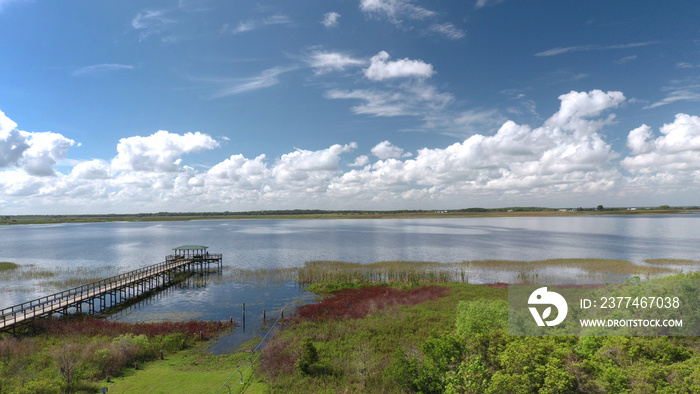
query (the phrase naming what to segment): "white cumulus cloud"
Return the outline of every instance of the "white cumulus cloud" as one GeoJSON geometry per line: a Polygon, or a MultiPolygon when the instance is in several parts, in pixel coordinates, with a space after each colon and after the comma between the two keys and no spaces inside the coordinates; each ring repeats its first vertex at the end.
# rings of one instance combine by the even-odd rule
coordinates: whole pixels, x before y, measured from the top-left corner
{"type": "Polygon", "coordinates": [[[390,158],[401,158],[404,154],[404,150],[394,145],[387,140],[386,140],[379,143],[371,149],[371,153],[375,156],[382,160],[390,158]]]}
{"type": "Polygon", "coordinates": [[[600,90],[594,90],[589,92],[571,92],[560,96],[561,103],[559,111],[546,121],[546,125],[552,127],[561,127],[568,131],[574,131],[581,134],[586,134],[594,132],[604,125],[611,123],[614,118],[614,114],[605,119],[589,119],[597,117],[604,111],[618,106],[626,100],[622,92],[614,91],[604,92],[600,90]]]}
{"type": "Polygon", "coordinates": [[[353,163],[352,163],[347,166],[354,167],[362,167],[368,164],[369,164],[370,160],[368,156],[364,155],[363,155],[356,157],[353,163]]]}
{"type": "Polygon", "coordinates": [[[182,154],[215,148],[220,145],[211,136],[198,132],[189,132],[182,135],[161,130],[147,137],[137,136],[120,139],[117,149],[118,154],[112,161],[112,168],[116,170],[172,172],[181,171],[180,163],[182,154]]]}
{"type": "Polygon", "coordinates": [[[94,159],[89,161],[81,162],[74,166],[71,172],[71,176],[77,179],[85,179],[89,180],[104,179],[111,179],[111,173],[110,164],[104,160],[94,159]]]}
{"type": "Polygon", "coordinates": [[[44,176],[50,176],[55,175],[53,167],[59,159],[64,158],[69,148],[76,142],[57,133],[47,132],[39,132],[37,133],[28,133],[28,139],[29,147],[24,153],[21,162],[22,167],[29,175],[44,176]]]}
{"type": "Polygon", "coordinates": [[[610,99],[604,99],[597,90],[588,93],[563,95],[561,109],[544,125],[535,129],[509,121],[503,124],[496,134],[491,136],[476,134],[462,142],[453,144],[445,148],[421,149],[414,159],[401,160],[396,157],[399,152],[386,142],[378,145],[385,152],[384,159],[362,169],[352,170],[334,178],[328,190],[334,195],[354,195],[369,199],[371,193],[383,192],[385,196],[452,199],[467,193],[486,193],[498,197],[506,193],[524,196],[539,193],[555,195],[583,192],[591,193],[609,190],[620,180],[620,173],[614,168],[613,161],[617,155],[603,139],[599,132],[606,122],[590,118],[616,106],[622,98],[614,92],[605,95],[610,99]],[[586,118],[585,134],[581,132],[581,118],[586,118]]]}
{"type": "Polygon", "coordinates": [[[625,158],[621,161],[622,167],[633,173],[643,174],[666,173],[667,177],[689,172],[696,172],[700,170],[700,117],[683,114],[677,114],[673,123],[663,125],[660,129],[661,136],[654,138],[652,129],[645,125],[631,131],[628,136],[627,143],[632,155],[625,158]]]}
{"type": "Polygon", "coordinates": [[[429,78],[434,74],[433,66],[420,60],[411,60],[407,58],[394,61],[389,61],[390,55],[385,51],[381,51],[370,59],[370,65],[364,72],[366,77],[372,80],[379,81],[387,79],[408,77],[429,78]]]}
{"type": "Polygon", "coordinates": [[[316,151],[312,151],[300,149],[290,153],[282,155],[275,163],[272,169],[272,175],[279,184],[285,186],[297,183],[304,183],[308,180],[316,181],[320,181],[329,177],[339,170],[339,163],[341,154],[357,148],[356,142],[350,144],[342,145],[336,144],[326,149],[316,151]]]}
{"type": "Polygon", "coordinates": [[[211,168],[207,173],[207,179],[217,185],[234,185],[238,188],[251,189],[259,188],[267,182],[269,182],[269,178],[271,173],[265,162],[266,155],[260,155],[252,160],[246,158],[242,155],[233,155],[229,158],[211,168]]]}
{"type": "Polygon", "coordinates": [[[14,166],[23,169],[27,174],[37,176],[51,176],[56,175],[53,167],[59,160],[65,157],[68,150],[76,142],[58,133],[48,132],[28,132],[17,129],[17,124],[0,111],[0,168],[14,166]]]}

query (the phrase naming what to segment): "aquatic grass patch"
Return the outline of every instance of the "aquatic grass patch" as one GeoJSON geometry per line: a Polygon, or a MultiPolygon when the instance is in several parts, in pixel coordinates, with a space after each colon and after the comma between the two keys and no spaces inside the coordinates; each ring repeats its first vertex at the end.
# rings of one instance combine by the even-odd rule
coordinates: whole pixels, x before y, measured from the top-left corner
{"type": "Polygon", "coordinates": [[[13,263],[8,264],[13,264],[17,267],[8,269],[0,269],[0,281],[15,281],[38,280],[49,278],[53,277],[57,275],[58,270],[50,270],[42,268],[32,264],[21,265],[13,263]]]}
{"type": "Polygon", "coordinates": [[[498,260],[485,260],[465,261],[461,263],[456,263],[468,267],[486,269],[515,271],[524,272],[549,268],[565,267],[570,268],[577,268],[595,274],[643,275],[654,275],[675,273],[675,270],[665,267],[660,267],[637,265],[627,260],[588,258],[569,258],[565,259],[552,259],[528,261],[498,260]]]}
{"type": "Polygon", "coordinates": [[[689,266],[700,265],[700,260],[684,259],[660,258],[654,259],[647,259],[643,261],[650,264],[671,265],[676,265],[689,266]]]}
{"type": "Polygon", "coordinates": [[[414,285],[460,281],[467,282],[466,273],[458,267],[453,267],[448,264],[433,262],[387,261],[365,264],[337,261],[308,261],[298,270],[297,283],[304,285],[310,285],[316,283],[327,283],[332,282],[354,284],[384,283],[414,285]]]}
{"type": "Polygon", "coordinates": [[[298,269],[297,282],[303,285],[317,285],[310,288],[315,291],[327,287],[329,291],[345,287],[376,283],[401,284],[412,286],[423,284],[456,282],[469,283],[469,273],[480,270],[508,271],[517,273],[516,282],[521,283],[533,283],[545,278],[543,270],[549,269],[568,268],[579,269],[592,276],[609,275],[644,276],[653,276],[677,273],[677,269],[669,267],[646,265],[638,265],[626,260],[583,258],[568,258],[527,261],[503,260],[478,260],[449,263],[426,262],[388,261],[365,264],[336,261],[310,261],[305,263],[304,267],[298,269]]]}
{"type": "Polygon", "coordinates": [[[286,282],[297,279],[297,268],[266,268],[250,269],[227,266],[222,267],[222,275],[218,276],[211,276],[206,280],[211,280],[215,283],[219,284],[224,283],[243,283],[266,284],[286,282]]]}
{"type": "Polygon", "coordinates": [[[68,289],[82,286],[91,283],[98,282],[105,278],[101,277],[76,277],[72,278],[68,278],[55,280],[44,280],[40,282],[40,285],[50,287],[57,289],[68,289]]]}
{"type": "Polygon", "coordinates": [[[18,264],[11,262],[0,262],[0,272],[12,270],[15,270],[20,267],[19,266],[18,264]]]}

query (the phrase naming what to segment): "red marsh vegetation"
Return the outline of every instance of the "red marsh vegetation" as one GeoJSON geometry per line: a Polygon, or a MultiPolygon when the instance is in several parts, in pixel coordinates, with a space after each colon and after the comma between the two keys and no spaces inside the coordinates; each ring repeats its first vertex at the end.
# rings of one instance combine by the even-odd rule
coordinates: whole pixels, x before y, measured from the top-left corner
{"type": "Polygon", "coordinates": [[[58,336],[101,336],[114,337],[125,334],[142,335],[149,337],[178,333],[190,336],[203,334],[205,338],[210,338],[226,327],[231,327],[230,323],[214,321],[200,321],[192,320],[184,322],[174,322],[170,321],[146,323],[133,323],[119,322],[96,318],[86,317],[87,318],[49,319],[40,319],[34,322],[34,328],[39,332],[47,333],[58,336]]]}
{"type": "Polygon", "coordinates": [[[345,289],[333,292],[332,296],[324,299],[320,303],[301,306],[296,309],[296,320],[308,320],[312,321],[332,319],[357,319],[365,316],[372,311],[398,305],[415,305],[445,296],[449,288],[438,286],[422,286],[407,290],[402,290],[385,286],[368,286],[355,289],[345,289]]]}

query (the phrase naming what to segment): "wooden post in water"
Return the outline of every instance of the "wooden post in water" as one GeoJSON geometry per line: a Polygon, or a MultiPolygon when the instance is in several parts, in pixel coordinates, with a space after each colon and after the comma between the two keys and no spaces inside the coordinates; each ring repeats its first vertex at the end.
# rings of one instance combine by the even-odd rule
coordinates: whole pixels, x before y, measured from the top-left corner
{"type": "Polygon", "coordinates": [[[243,330],[245,333],[245,303],[243,303],[243,314],[242,318],[243,330]]]}

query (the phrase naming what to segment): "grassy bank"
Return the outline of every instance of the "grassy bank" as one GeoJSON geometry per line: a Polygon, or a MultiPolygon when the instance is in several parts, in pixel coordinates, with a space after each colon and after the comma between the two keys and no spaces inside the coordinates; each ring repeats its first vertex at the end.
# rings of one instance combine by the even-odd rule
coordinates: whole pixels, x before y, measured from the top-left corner
{"type": "Polygon", "coordinates": [[[6,334],[0,335],[0,393],[11,393],[97,392],[102,387],[107,376],[117,376],[135,368],[137,363],[141,365],[159,357],[162,349],[164,355],[169,357],[184,349],[193,347],[199,342],[214,337],[220,330],[231,329],[230,325],[217,322],[171,322],[130,324],[78,316],[66,319],[41,319],[17,337],[6,334]]]}
{"type": "MultiPolygon", "coordinates": [[[[191,393],[214,394],[228,378],[238,365],[244,361],[248,354],[244,351],[232,354],[215,356],[208,353],[205,346],[200,345],[190,349],[170,355],[162,361],[157,361],[146,364],[137,371],[131,368],[125,370],[121,376],[112,379],[109,383],[105,381],[101,382],[103,387],[109,387],[109,393],[191,393]]],[[[244,385],[239,384],[235,392],[255,393],[264,391],[265,386],[251,381],[252,371],[248,371],[244,377],[246,381],[244,385]]]]}

